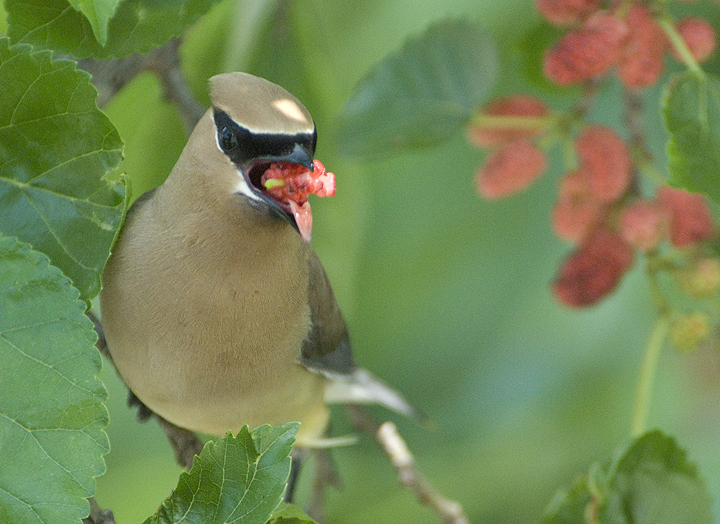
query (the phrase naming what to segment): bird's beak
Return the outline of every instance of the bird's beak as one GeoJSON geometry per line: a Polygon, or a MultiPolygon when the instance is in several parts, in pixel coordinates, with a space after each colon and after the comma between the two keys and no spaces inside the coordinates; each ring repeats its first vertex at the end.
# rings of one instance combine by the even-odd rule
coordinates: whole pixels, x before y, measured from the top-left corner
{"type": "Polygon", "coordinates": [[[309,210],[309,203],[300,208],[295,202],[289,201],[281,202],[268,193],[261,182],[261,175],[269,165],[277,163],[289,163],[301,166],[314,172],[314,164],[312,155],[303,145],[296,143],[292,151],[286,154],[261,156],[255,159],[243,172],[252,191],[262,200],[279,216],[287,220],[298,230],[305,240],[309,242],[312,216],[309,210]]]}
{"type": "Polygon", "coordinates": [[[313,156],[305,147],[300,144],[296,143],[292,152],[284,155],[276,155],[265,157],[260,157],[255,161],[270,162],[285,162],[300,165],[312,171],[313,171],[313,156]]]}

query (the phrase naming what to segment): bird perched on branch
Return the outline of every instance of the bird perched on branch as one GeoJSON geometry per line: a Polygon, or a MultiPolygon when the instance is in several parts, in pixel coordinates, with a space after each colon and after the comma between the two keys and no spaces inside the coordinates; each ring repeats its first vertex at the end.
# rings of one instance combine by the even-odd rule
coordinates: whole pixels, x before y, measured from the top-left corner
{"type": "Polygon", "coordinates": [[[313,120],[304,106],[283,88],[250,74],[228,73],[210,79],[212,105],[197,124],[167,182],[134,202],[104,272],[101,299],[102,324],[110,354],[123,380],[142,403],[164,419],[180,427],[214,435],[236,432],[242,427],[300,421],[297,445],[312,447],[322,444],[328,424],[327,403],[378,403],[408,415],[414,411],[397,393],[354,364],[348,332],[327,276],[309,243],[311,218],[306,192],[328,193],[333,182],[320,163],[313,160],[317,136],[313,120]]]}

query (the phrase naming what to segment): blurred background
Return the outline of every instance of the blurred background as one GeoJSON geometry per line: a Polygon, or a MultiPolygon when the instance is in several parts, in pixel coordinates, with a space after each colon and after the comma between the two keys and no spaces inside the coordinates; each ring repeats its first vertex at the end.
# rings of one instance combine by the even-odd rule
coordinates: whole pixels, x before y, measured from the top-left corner
{"type": "MultiPolygon", "coordinates": [[[[557,108],[570,107],[579,92],[554,88],[540,79],[539,56],[556,33],[540,22],[531,0],[447,0],[440,2],[409,0],[299,0],[272,2],[224,0],[190,31],[181,49],[184,70],[196,95],[207,106],[206,79],[223,71],[242,70],[263,76],[287,88],[304,102],[316,120],[319,136],[317,156],[337,177],[337,196],[311,201],[315,215],[313,243],[330,276],[347,319],[358,362],[400,390],[435,422],[430,430],[382,410],[372,410],[380,420],[394,420],[417,458],[419,468],[445,496],[461,502],[473,523],[530,523],[538,520],[553,494],[629,438],[633,401],[641,359],[655,316],[640,257],[616,293],[595,308],[571,311],[555,302],[548,287],[569,247],[553,235],[549,218],[562,165],[556,157],[548,173],[527,192],[499,202],[484,202],[475,193],[473,176],[484,155],[458,136],[435,148],[367,162],[340,157],[333,135],[334,119],[356,84],[376,62],[431,23],[451,15],[481,23],[497,41],[502,67],[494,93],[498,95],[519,91],[543,96],[557,108]]],[[[97,480],[99,505],[112,508],[119,523],[140,522],[151,514],[176,485],[179,471],[164,435],[154,422],[139,424],[125,404],[125,389],[107,362],[102,377],[110,391],[110,454],[106,457],[108,473],[97,480]]],[[[720,401],[720,359],[714,346],[681,356],[668,345],[662,353],[649,424],[675,436],[700,467],[715,500],[720,499],[720,401]]],[[[134,197],[165,180],[187,138],[174,108],[164,102],[154,76],[144,75],[134,80],[105,108],[126,143],[123,171],[131,178],[134,197]]],[[[329,523],[434,523],[438,517],[397,484],[396,475],[370,437],[365,437],[358,446],[337,449],[334,454],[343,483],[341,491],[331,490],[326,504],[329,523]]],[[[648,128],[654,152],[662,163],[664,143],[659,109],[661,88],[646,91],[648,128]]],[[[610,85],[589,116],[593,121],[617,124],[621,116],[617,87],[610,85]]],[[[340,408],[333,415],[333,432],[338,435],[351,431],[340,408]]],[[[684,6],[704,13],[717,23],[716,7],[684,6]]],[[[718,71],[717,58],[707,68],[718,71]]]]}

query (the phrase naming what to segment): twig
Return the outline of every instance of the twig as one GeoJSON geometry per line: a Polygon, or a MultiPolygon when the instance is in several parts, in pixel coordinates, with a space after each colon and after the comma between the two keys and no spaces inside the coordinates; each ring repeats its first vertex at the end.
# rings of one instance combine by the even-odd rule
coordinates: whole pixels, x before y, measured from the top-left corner
{"type": "Polygon", "coordinates": [[[625,124],[629,134],[629,140],[631,153],[634,160],[632,168],[633,173],[630,191],[634,194],[639,196],[641,192],[639,176],[639,168],[646,170],[652,165],[652,154],[647,145],[645,126],[643,115],[644,104],[642,95],[638,90],[626,88],[624,91],[624,103],[625,109],[624,116],[625,124]]]}
{"type": "Polygon", "coordinates": [[[146,69],[155,73],[162,85],[164,97],[178,109],[185,128],[189,135],[205,112],[192,93],[180,69],[179,47],[181,43],[181,39],[174,39],[149,54],[149,58],[146,64],[146,69]]]}
{"type": "Polygon", "coordinates": [[[640,436],[647,430],[647,422],[654,381],[657,369],[660,354],[670,323],[670,319],[668,314],[662,313],[657,320],[647,344],[640,373],[635,400],[631,429],[631,435],[634,439],[640,436]]]}
{"type": "Polygon", "coordinates": [[[79,60],[77,63],[78,68],[84,70],[92,75],[92,83],[98,92],[97,105],[101,108],[105,106],[120,90],[140,73],[144,70],[149,55],[133,54],[121,59],[115,59],[101,60],[90,58],[79,60]]]}
{"type": "Polygon", "coordinates": [[[643,116],[644,103],[642,94],[638,90],[626,88],[624,91],[625,123],[629,133],[631,147],[643,164],[652,161],[652,154],[647,146],[645,122],[643,116]]]}
{"type": "Polygon", "coordinates": [[[318,448],[310,450],[315,458],[315,473],[309,498],[306,507],[306,513],[317,522],[324,522],[324,494],[328,486],[339,488],[341,483],[335,467],[330,448],[318,448]]]}
{"type": "Polygon", "coordinates": [[[184,428],[174,425],[158,415],[153,413],[159,424],[165,433],[174,451],[176,462],[187,470],[190,470],[195,456],[200,454],[204,445],[202,440],[193,432],[184,428]]]}
{"type": "Polygon", "coordinates": [[[146,54],[134,54],[119,60],[98,60],[90,58],[78,61],[78,67],[92,74],[93,83],[98,92],[97,105],[101,108],[127,84],[143,71],[151,71],[157,76],[163,89],[163,96],[177,108],[188,135],[202,116],[204,111],[191,92],[180,69],[179,47],[182,39],[176,38],[146,54]]]}
{"type": "Polygon", "coordinates": [[[400,484],[414,493],[420,502],[432,508],[440,517],[445,524],[465,524],[469,522],[460,504],[442,496],[418,470],[413,456],[403,439],[392,422],[386,422],[379,425],[363,407],[350,404],[347,409],[354,426],[359,430],[374,434],[377,442],[386,454],[396,471],[400,484]]]}
{"type": "Polygon", "coordinates": [[[116,524],[114,518],[113,512],[110,510],[102,510],[98,505],[94,497],[88,499],[90,506],[90,513],[88,517],[82,520],[82,524],[116,524]]]}
{"type": "Polygon", "coordinates": [[[195,455],[199,455],[204,445],[203,441],[193,432],[189,430],[175,425],[154,412],[149,408],[128,388],[128,407],[138,407],[137,418],[140,422],[144,422],[154,417],[165,433],[173,449],[176,461],[180,466],[187,470],[191,469],[195,455]]]}
{"type": "Polygon", "coordinates": [[[705,73],[693,55],[682,36],[679,33],[675,24],[666,11],[664,11],[654,16],[657,22],[663,30],[671,45],[680,56],[686,67],[695,75],[700,78],[706,78],[705,73]]]}

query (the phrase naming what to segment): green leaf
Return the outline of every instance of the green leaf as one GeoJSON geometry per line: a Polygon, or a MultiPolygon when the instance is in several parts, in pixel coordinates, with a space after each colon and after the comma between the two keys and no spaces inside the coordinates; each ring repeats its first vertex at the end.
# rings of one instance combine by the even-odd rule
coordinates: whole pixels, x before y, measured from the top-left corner
{"type": "Polygon", "coordinates": [[[108,441],[104,429],[108,422],[108,415],[103,403],[108,394],[96,376],[101,367],[101,357],[93,345],[97,339],[92,323],[85,315],[85,304],[78,299],[78,293],[67,277],[49,263],[47,257],[12,238],[0,236],[0,382],[0,522],[29,524],[40,523],[78,522],[89,514],[88,497],[94,495],[95,477],[104,473],[105,467],[102,455],[108,452],[108,441]]]}
{"type": "Polygon", "coordinates": [[[555,497],[546,510],[540,524],[576,524],[585,522],[585,517],[591,498],[587,484],[587,479],[584,477],[575,481],[569,489],[559,492],[555,497]]]}
{"type": "Polygon", "coordinates": [[[680,448],[672,437],[666,436],[657,430],[642,436],[619,450],[614,461],[609,461],[602,466],[597,464],[592,466],[589,474],[577,480],[569,490],[559,493],[550,505],[540,524],[574,524],[584,522],[598,522],[604,524],[709,524],[712,520],[710,496],[695,466],[687,460],[686,452],[680,448]]]}
{"type": "Polygon", "coordinates": [[[268,524],[316,524],[315,521],[306,514],[300,508],[295,505],[282,502],[280,504],[273,513],[271,519],[268,524]]]}
{"type": "Polygon", "coordinates": [[[200,455],[196,457],[191,470],[181,474],[177,487],[154,516],[145,521],[151,524],[162,524],[178,522],[203,524],[224,523],[265,524],[281,501],[289,473],[291,463],[290,454],[299,423],[289,423],[279,427],[261,426],[250,432],[245,425],[235,438],[231,434],[207,443],[200,455]]]}
{"type": "Polygon", "coordinates": [[[666,127],[669,134],[668,151],[668,166],[671,184],[696,192],[703,192],[716,202],[720,202],[720,79],[713,76],[699,76],[689,71],[672,78],[664,93],[663,112],[666,127]]]}
{"type": "Polygon", "coordinates": [[[361,81],[338,117],[337,146],[345,154],[376,158],[385,153],[407,149],[433,146],[450,137],[467,123],[473,111],[487,96],[495,80],[497,68],[495,47],[491,39],[478,25],[462,20],[445,20],[431,26],[422,34],[407,41],[401,50],[384,58],[366,78],[361,81]]]}
{"type": "Polygon", "coordinates": [[[77,10],[83,13],[90,23],[92,27],[95,38],[103,47],[107,41],[107,30],[108,22],[115,12],[121,0],[69,0],[71,5],[77,10]]]}
{"type": "MultiPolygon", "coordinates": [[[[67,0],[6,0],[5,7],[8,14],[8,34],[15,43],[29,43],[38,48],[52,50],[59,54],[69,54],[77,58],[92,56],[97,58],[120,57],[137,52],[143,53],[163,44],[172,38],[181,35],[184,30],[212,7],[216,0],[126,0],[120,3],[115,13],[107,24],[107,43],[96,37],[95,24],[80,12],[72,8],[67,0]]],[[[86,4],[90,0],[85,0],[81,3],[86,4]]]]}
{"type": "Polygon", "coordinates": [[[0,40],[0,185],[0,233],[16,237],[49,256],[53,264],[63,270],[73,281],[84,299],[93,298],[100,290],[100,276],[121,221],[125,205],[123,186],[107,182],[103,176],[121,161],[122,143],[113,125],[95,104],[96,93],[86,73],[76,70],[74,61],[52,60],[49,52],[34,52],[26,45],[9,47],[7,38],[0,40]]]}
{"type": "Polygon", "coordinates": [[[680,522],[691,524],[708,524],[712,522],[711,499],[695,465],[688,461],[684,450],[679,447],[674,439],[654,430],[639,438],[620,456],[611,472],[610,489],[600,513],[601,522],[609,524],[675,524],[680,522]]]}

